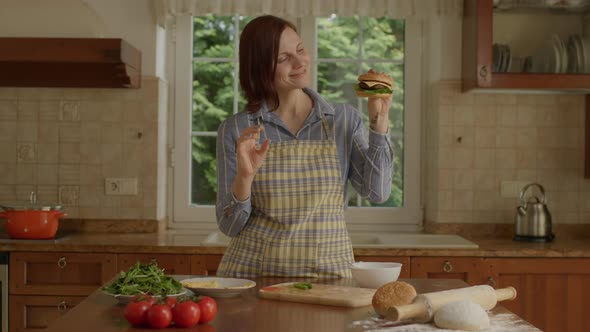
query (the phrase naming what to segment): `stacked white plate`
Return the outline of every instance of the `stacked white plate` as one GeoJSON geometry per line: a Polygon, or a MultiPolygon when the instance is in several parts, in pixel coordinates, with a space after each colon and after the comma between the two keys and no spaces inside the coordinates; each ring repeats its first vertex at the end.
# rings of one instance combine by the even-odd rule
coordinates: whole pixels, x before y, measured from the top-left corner
{"type": "Polygon", "coordinates": [[[564,41],[558,35],[554,34],[538,49],[534,53],[531,58],[532,65],[530,71],[537,73],[585,73],[590,71],[590,44],[588,40],[576,34],[570,36],[564,41]]]}
{"type": "Polygon", "coordinates": [[[493,43],[493,72],[506,72],[511,71],[512,59],[511,51],[509,46],[505,44],[493,43]]]}
{"type": "Polygon", "coordinates": [[[568,54],[568,58],[570,61],[570,65],[568,68],[568,73],[587,73],[590,69],[588,58],[590,58],[590,54],[588,53],[590,50],[589,45],[589,41],[579,35],[575,34],[568,37],[566,44],[568,54]]]}
{"type": "Polygon", "coordinates": [[[543,45],[543,46],[536,50],[532,58],[532,67],[531,71],[537,73],[563,73],[567,71],[567,54],[565,46],[557,35],[552,35],[551,38],[547,39],[543,45]]]}

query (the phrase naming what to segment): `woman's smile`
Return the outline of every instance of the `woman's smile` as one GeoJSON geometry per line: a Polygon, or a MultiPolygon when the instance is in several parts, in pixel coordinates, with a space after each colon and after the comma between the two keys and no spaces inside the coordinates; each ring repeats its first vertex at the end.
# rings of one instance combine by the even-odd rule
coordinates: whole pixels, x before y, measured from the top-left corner
{"type": "Polygon", "coordinates": [[[297,79],[302,77],[307,74],[307,69],[305,69],[300,72],[294,74],[290,74],[290,77],[297,79]]]}

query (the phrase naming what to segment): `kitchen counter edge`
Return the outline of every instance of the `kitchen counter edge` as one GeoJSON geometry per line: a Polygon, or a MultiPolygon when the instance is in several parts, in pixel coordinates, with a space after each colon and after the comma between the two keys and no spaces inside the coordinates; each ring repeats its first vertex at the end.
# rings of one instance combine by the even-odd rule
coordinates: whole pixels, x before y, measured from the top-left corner
{"type": "MultiPolygon", "coordinates": [[[[161,232],[136,234],[128,233],[76,233],[52,240],[16,240],[0,239],[0,251],[92,252],[119,253],[149,253],[172,254],[223,254],[226,247],[201,244],[206,235],[186,235],[178,236],[174,233],[161,232]]],[[[480,247],[476,249],[464,249],[436,248],[354,247],[354,256],[456,256],[483,257],[574,258],[590,257],[590,241],[582,239],[562,239],[556,238],[552,243],[517,242],[507,238],[468,238],[480,247]]]]}

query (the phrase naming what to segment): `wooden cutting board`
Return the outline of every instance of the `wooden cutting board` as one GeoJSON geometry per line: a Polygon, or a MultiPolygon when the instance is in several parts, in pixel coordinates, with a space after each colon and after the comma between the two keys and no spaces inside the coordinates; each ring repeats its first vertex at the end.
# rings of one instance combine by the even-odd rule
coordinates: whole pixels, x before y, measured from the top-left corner
{"type": "Polygon", "coordinates": [[[376,290],[374,289],[332,285],[318,284],[312,284],[312,288],[306,290],[293,287],[294,282],[276,284],[259,289],[259,296],[263,298],[285,301],[348,307],[357,307],[371,305],[373,296],[376,290]]]}

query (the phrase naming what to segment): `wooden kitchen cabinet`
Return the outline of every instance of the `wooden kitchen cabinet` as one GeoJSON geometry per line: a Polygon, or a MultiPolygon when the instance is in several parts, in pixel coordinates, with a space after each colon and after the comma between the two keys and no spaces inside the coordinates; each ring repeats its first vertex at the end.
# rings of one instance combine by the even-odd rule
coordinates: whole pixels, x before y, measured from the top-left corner
{"type": "Polygon", "coordinates": [[[9,286],[10,294],[29,295],[63,295],[84,296],[88,295],[112,278],[117,272],[115,254],[99,253],[42,252],[13,252],[10,256],[9,286]]]}
{"type": "Polygon", "coordinates": [[[41,296],[19,295],[11,295],[9,302],[9,329],[11,332],[34,331],[41,331],[49,326],[48,325],[56,319],[62,316],[83,300],[86,296],[41,296]]]}
{"type": "Polygon", "coordinates": [[[505,307],[543,331],[548,332],[575,332],[590,331],[590,321],[586,315],[590,304],[590,258],[490,258],[485,260],[487,274],[493,278],[497,288],[512,286],[517,289],[517,296],[515,300],[501,302],[505,307]]]}
{"type": "Polygon", "coordinates": [[[463,90],[468,91],[475,89],[540,89],[557,90],[580,89],[590,91],[590,75],[586,73],[579,74],[569,73],[540,73],[524,72],[516,67],[516,59],[521,65],[527,56],[534,54],[552,34],[558,34],[563,41],[574,33],[583,35],[584,25],[587,6],[583,9],[561,8],[557,6],[543,8],[542,2],[534,7],[509,7],[517,1],[509,0],[501,1],[499,7],[495,9],[492,0],[465,0],[462,30],[462,68],[463,90]],[[493,61],[493,43],[500,43],[509,45],[513,56],[510,72],[494,72],[493,61]]]}
{"type": "Polygon", "coordinates": [[[206,265],[206,258],[205,260],[206,255],[192,255],[190,259],[190,274],[193,275],[200,275],[207,276],[208,274],[207,268],[206,265]]]}
{"type": "Polygon", "coordinates": [[[3,74],[0,78],[0,86],[17,87],[63,87],[86,88],[141,88],[141,51],[122,39],[108,38],[33,38],[1,37],[0,42],[0,70],[3,74]]]}
{"type": "Polygon", "coordinates": [[[470,257],[411,257],[411,278],[418,278],[460,279],[472,285],[486,284],[487,280],[483,273],[484,261],[482,258],[470,257]]]}
{"type": "Polygon", "coordinates": [[[370,262],[394,262],[401,263],[402,267],[399,278],[410,278],[410,257],[404,256],[355,256],[355,261],[370,262]]]}
{"type": "MultiPolygon", "coordinates": [[[[537,50],[543,47],[554,33],[564,42],[570,35],[577,34],[590,39],[588,19],[590,15],[587,4],[580,9],[557,8],[559,4],[548,10],[542,2],[520,1],[533,7],[524,9],[525,15],[519,7],[510,8],[510,4],[518,3],[513,0],[503,0],[498,3],[503,4],[495,10],[492,0],[464,0],[462,32],[462,88],[465,92],[477,89],[502,89],[569,90],[576,90],[590,93],[590,57],[585,50],[578,51],[586,61],[586,70],[581,73],[571,73],[565,72],[551,73],[524,72],[513,63],[524,63],[527,56],[538,54],[537,50]],[[510,47],[513,58],[508,72],[494,72],[493,43],[505,44],[510,47]],[[508,4],[508,9],[502,7],[508,4]]],[[[590,94],[586,94],[585,106],[586,120],[584,178],[590,178],[590,94]]],[[[533,56],[531,63],[536,60],[533,56]]]]}
{"type": "Polygon", "coordinates": [[[196,275],[202,275],[215,276],[218,267],[223,255],[213,254],[208,254],[206,255],[193,255],[191,258],[191,273],[189,274],[196,275]]]}
{"type": "Polygon", "coordinates": [[[148,254],[118,254],[117,261],[117,267],[119,271],[125,271],[138,262],[145,264],[152,262],[156,262],[159,267],[164,269],[164,273],[169,274],[191,274],[191,266],[190,255],[172,254],[148,254]]]}
{"type": "Polygon", "coordinates": [[[116,254],[98,253],[43,252],[12,252],[10,256],[9,283],[9,328],[10,332],[21,331],[39,331],[69,310],[98,288],[115,276],[117,272],[117,265],[116,254]]]}

